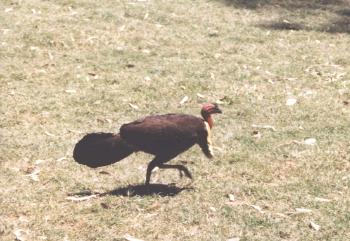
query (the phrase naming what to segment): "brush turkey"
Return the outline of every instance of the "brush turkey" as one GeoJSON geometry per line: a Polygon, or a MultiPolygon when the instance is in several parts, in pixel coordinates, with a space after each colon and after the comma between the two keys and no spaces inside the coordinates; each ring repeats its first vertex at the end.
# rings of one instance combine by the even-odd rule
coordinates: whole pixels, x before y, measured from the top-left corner
{"type": "Polygon", "coordinates": [[[122,125],[118,134],[108,133],[92,133],[85,136],[77,143],[74,149],[73,156],[76,162],[95,168],[115,163],[130,155],[134,152],[141,151],[151,154],[155,156],[148,166],[146,176],[146,185],[149,185],[152,170],[156,167],[178,169],[181,175],[184,173],[187,177],[192,178],[190,171],[184,165],[176,165],[164,164],[191,147],[197,143],[208,158],[212,158],[213,155],[211,143],[211,129],[213,126],[213,121],[212,114],[222,113],[216,103],[203,104],[201,111],[202,118],[190,115],[182,114],[169,114],[148,116],[130,123],[122,125]]]}

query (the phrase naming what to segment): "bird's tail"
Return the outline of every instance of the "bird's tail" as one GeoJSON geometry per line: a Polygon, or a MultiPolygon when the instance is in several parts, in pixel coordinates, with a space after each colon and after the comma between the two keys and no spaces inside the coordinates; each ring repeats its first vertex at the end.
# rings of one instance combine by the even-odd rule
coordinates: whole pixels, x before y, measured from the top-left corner
{"type": "Polygon", "coordinates": [[[119,161],[133,153],[134,151],[131,147],[124,142],[120,136],[120,134],[104,133],[92,133],[86,135],[76,144],[73,152],[73,156],[76,162],[90,167],[95,168],[112,164],[119,161]]]}

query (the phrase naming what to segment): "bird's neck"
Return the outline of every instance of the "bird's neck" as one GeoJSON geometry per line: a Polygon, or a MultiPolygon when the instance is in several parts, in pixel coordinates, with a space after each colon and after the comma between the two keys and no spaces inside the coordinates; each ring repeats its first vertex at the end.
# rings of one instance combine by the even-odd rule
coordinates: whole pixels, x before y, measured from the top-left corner
{"type": "Polygon", "coordinates": [[[214,122],[212,116],[209,114],[205,114],[203,115],[202,115],[204,120],[209,124],[210,129],[212,129],[214,122]]]}

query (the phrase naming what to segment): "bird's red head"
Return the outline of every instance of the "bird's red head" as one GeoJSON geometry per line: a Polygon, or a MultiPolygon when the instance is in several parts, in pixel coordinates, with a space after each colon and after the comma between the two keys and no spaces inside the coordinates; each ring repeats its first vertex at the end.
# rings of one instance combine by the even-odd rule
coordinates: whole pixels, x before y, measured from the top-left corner
{"type": "Polygon", "coordinates": [[[211,114],[223,113],[222,112],[216,103],[207,103],[202,106],[201,114],[205,121],[209,123],[210,128],[212,128],[213,124],[213,120],[211,116],[211,114]]]}

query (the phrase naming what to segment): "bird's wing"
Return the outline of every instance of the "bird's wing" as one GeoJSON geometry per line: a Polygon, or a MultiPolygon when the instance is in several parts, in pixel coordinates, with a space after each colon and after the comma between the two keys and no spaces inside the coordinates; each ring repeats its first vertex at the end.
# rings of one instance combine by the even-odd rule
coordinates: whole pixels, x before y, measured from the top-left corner
{"type": "Polygon", "coordinates": [[[124,141],[142,151],[154,154],[158,154],[161,152],[182,151],[192,146],[196,141],[197,133],[193,125],[198,122],[199,118],[183,115],[162,115],[158,116],[151,116],[123,125],[120,130],[121,135],[124,141]]]}

